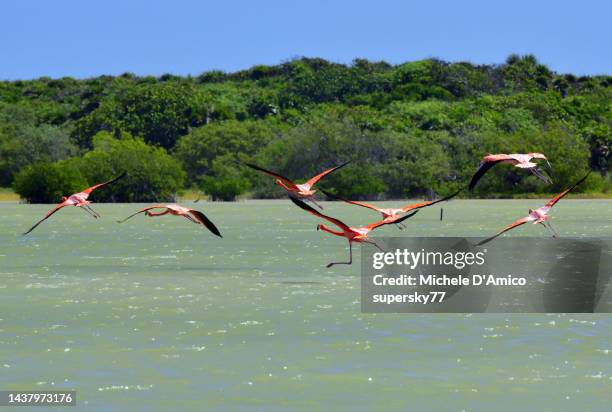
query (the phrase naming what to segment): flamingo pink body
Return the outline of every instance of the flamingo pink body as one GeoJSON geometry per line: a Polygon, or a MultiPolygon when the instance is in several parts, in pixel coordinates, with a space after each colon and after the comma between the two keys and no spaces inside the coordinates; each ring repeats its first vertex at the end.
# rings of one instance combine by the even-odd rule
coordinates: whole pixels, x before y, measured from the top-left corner
{"type": "MultiPolygon", "coordinates": [[[[407,205],[401,208],[380,208],[374,205],[368,203],[357,201],[348,200],[332,194],[324,190],[322,191],[328,196],[345,202],[351,204],[371,209],[381,213],[384,223],[397,223],[396,221],[400,218],[402,214],[436,204],[437,203],[449,200],[461,192],[461,189],[448,196],[436,200],[407,205]]],[[[403,225],[401,223],[397,225],[401,229],[403,225]]]]}
{"type": "Polygon", "coordinates": [[[478,169],[472,178],[468,188],[472,190],[485,173],[494,166],[499,163],[511,164],[518,168],[527,169],[537,177],[547,183],[552,183],[551,179],[538,170],[538,164],[531,161],[534,159],[538,159],[545,160],[550,167],[548,160],[545,155],[535,152],[524,154],[489,154],[483,158],[478,169]]]}
{"type": "Polygon", "coordinates": [[[180,206],[176,204],[163,204],[156,207],[165,208],[167,211],[156,214],[148,210],[144,212],[148,216],[159,216],[169,214],[176,216],[188,216],[193,209],[188,208],[180,206]]]}
{"type": "Polygon", "coordinates": [[[289,192],[296,194],[299,198],[309,198],[313,196],[317,191],[311,189],[312,186],[307,183],[301,184],[294,184],[293,186],[285,184],[282,180],[278,179],[275,182],[275,184],[283,188],[289,192]]]}
{"type": "Polygon", "coordinates": [[[73,194],[68,197],[62,197],[62,202],[58,204],[52,209],[47,212],[44,217],[28,230],[24,235],[29,233],[44,221],[59,210],[66,206],[73,206],[80,207],[95,218],[99,218],[101,216],[89,206],[91,203],[88,199],[92,192],[97,189],[112,183],[124,177],[127,174],[124,172],[119,176],[109,181],[92,186],[78,193],[73,194]]]}
{"type": "Polygon", "coordinates": [[[246,163],[246,165],[256,170],[260,171],[277,178],[275,184],[286,190],[289,194],[301,199],[307,200],[312,202],[320,208],[322,208],[316,201],[314,196],[317,190],[312,189],[316,183],[329,174],[345,166],[350,162],[346,162],[338,166],[326,170],[310,179],[306,182],[301,184],[297,184],[278,173],[270,171],[254,164],[246,163]]]}
{"type": "Polygon", "coordinates": [[[529,212],[527,216],[517,220],[500,231],[496,234],[478,243],[478,246],[485,244],[506,232],[531,221],[534,224],[541,224],[551,232],[554,238],[559,236],[549,221],[551,218],[549,213],[554,205],[572,190],[586,179],[590,173],[589,171],[586,175],[570,187],[554,197],[545,205],[537,209],[529,209],[529,212]]]}
{"type": "Polygon", "coordinates": [[[223,237],[217,227],[200,211],[175,204],[153,204],[136,212],[124,219],[117,222],[122,223],[136,215],[142,213],[149,217],[163,216],[168,214],[176,216],[180,216],[184,217],[193,223],[204,226],[210,230],[214,234],[220,237],[223,237]],[[164,209],[157,213],[153,212],[152,209],[164,209]]]}
{"type": "Polygon", "coordinates": [[[533,159],[538,159],[547,160],[546,156],[540,153],[533,152],[535,153],[519,154],[502,154],[488,155],[483,158],[483,162],[491,162],[500,161],[501,163],[505,163],[512,164],[516,167],[523,168],[530,168],[535,167],[538,165],[530,161],[533,159]]]}
{"type": "Polygon", "coordinates": [[[380,249],[380,247],[372,240],[368,236],[371,231],[379,227],[387,224],[400,223],[418,212],[418,210],[413,211],[412,213],[391,221],[385,220],[380,221],[361,227],[350,227],[338,219],[322,214],[299,199],[291,198],[292,202],[304,210],[314,215],[324,219],[332,223],[340,229],[339,231],[330,228],[323,224],[317,225],[317,230],[322,230],[337,236],[343,237],[347,239],[349,243],[349,262],[332,262],[327,265],[328,268],[336,264],[352,264],[352,246],[353,242],[362,243],[369,243],[380,249]]]}

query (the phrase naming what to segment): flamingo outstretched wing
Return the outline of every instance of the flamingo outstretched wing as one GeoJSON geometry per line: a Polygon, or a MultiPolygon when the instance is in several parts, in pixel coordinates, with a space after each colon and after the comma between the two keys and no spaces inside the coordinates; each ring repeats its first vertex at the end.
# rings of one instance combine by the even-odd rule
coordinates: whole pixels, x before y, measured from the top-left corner
{"type": "Polygon", "coordinates": [[[463,189],[461,189],[450,195],[436,200],[404,206],[402,209],[405,213],[411,210],[418,209],[436,204],[441,202],[446,201],[451,199],[460,193],[463,189]]]}
{"type": "Polygon", "coordinates": [[[326,196],[351,204],[371,209],[380,212],[380,208],[377,207],[373,205],[363,202],[349,200],[336,195],[322,189],[320,189],[326,196]]]}
{"type": "Polygon", "coordinates": [[[22,234],[24,235],[24,236],[28,234],[33,230],[40,224],[62,208],[71,204],[67,201],[65,201],[57,205],[52,209],[48,211],[42,219],[32,226],[29,230],[22,234]]]}
{"type": "MultiPolygon", "coordinates": [[[[472,190],[487,171],[497,164],[504,160],[509,160],[506,158],[502,157],[502,155],[494,155],[496,156],[491,155],[492,159],[491,160],[484,160],[481,162],[479,167],[473,176],[470,182],[469,186],[469,190],[472,190]]],[[[487,159],[489,156],[484,158],[487,159]]]]}
{"type": "Polygon", "coordinates": [[[124,219],[122,220],[118,220],[117,223],[122,223],[139,214],[147,211],[150,210],[158,208],[167,208],[167,206],[163,205],[151,205],[136,212],[130,215],[124,219]]]}
{"type": "Polygon", "coordinates": [[[207,228],[214,234],[217,236],[222,237],[221,233],[220,232],[216,226],[201,212],[197,210],[191,209],[190,208],[189,212],[197,221],[201,223],[207,228]]]}
{"type": "Polygon", "coordinates": [[[565,196],[572,190],[577,186],[580,184],[590,175],[591,171],[590,170],[587,174],[578,181],[571,186],[569,188],[557,195],[546,204],[545,207],[551,208],[560,200],[565,196]]]}
{"type": "Polygon", "coordinates": [[[116,181],[126,176],[127,172],[124,171],[121,175],[118,176],[113,179],[103,183],[97,184],[86,189],[79,193],[81,195],[85,198],[87,198],[91,193],[92,192],[97,189],[115,182],[116,181]]]}
{"type": "Polygon", "coordinates": [[[351,162],[349,161],[346,162],[338,166],[328,169],[312,178],[307,181],[307,182],[303,185],[308,187],[309,190],[312,186],[313,186],[321,179],[327,175],[343,167],[349,163],[351,162]]]}
{"type": "Polygon", "coordinates": [[[384,225],[395,224],[396,224],[400,223],[409,218],[415,215],[420,210],[414,210],[414,211],[410,213],[400,217],[393,219],[387,219],[375,222],[364,227],[372,230],[384,225]]]}
{"type": "Polygon", "coordinates": [[[319,212],[301,200],[297,199],[293,197],[290,197],[290,200],[299,207],[308,212],[314,215],[322,218],[332,223],[337,226],[343,230],[350,231],[349,226],[337,219],[323,214],[319,212]]]}
{"type": "Polygon", "coordinates": [[[490,237],[476,244],[476,246],[480,246],[491,241],[492,240],[506,232],[524,224],[536,220],[536,218],[531,216],[526,216],[518,220],[507,226],[499,232],[493,236],[490,237]]]}
{"type": "Polygon", "coordinates": [[[287,178],[275,172],[270,171],[259,166],[249,163],[245,163],[245,165],[256,170],[263,172],[280,180],[286,185],[293,188],[297,189],[297,185],[294,182],[287,178]]]}

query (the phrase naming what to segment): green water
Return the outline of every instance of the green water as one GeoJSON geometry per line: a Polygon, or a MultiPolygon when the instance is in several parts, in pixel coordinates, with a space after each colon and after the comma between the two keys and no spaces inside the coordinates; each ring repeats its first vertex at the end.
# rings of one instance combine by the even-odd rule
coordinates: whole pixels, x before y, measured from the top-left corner
{"type": "MultiPolygon", "coordinates": [[[[171,411],[176,410],[282,411],[287,410],[544,411],[609,410],[612,399],[612,315],[457,315],[389,314],[368,315],[360,313],[359,264],[325,269],[325,263],[347,257],[346,241],[315,230],[318,220],[285,201],[256,201],[231,204],[195,203],[218,225],[225,238],[216,238],[202,228],[176,217],[145,218],[141,215],[119,226],[114,220],[127,216],[141,205],[94,205],[104,218],[97,222],[78,208],[65,208],[26,237],[19,236],[49,208],[0,202],[0,389],[76,389],[79,410],[171,411]]],[[[537,200],[455,201],[444,205],[444,222],[439,221],[439,208],[424,210],[407,222],[409,230],[402,232],[391,226],[380,230],[379,235],[487,235],[545,202],[537,200]]],[[[609,236],[612,231],[612,200],[564,200],[553,209],[553,223],[562,236],[609,236]]],[[[377,214],[362,208],[326,203],[326,212],[353,225],[377,221],[377,214]]],[[[516,235],[546,235],[542,227],[530,225],[516,230],[516,235]]]]}

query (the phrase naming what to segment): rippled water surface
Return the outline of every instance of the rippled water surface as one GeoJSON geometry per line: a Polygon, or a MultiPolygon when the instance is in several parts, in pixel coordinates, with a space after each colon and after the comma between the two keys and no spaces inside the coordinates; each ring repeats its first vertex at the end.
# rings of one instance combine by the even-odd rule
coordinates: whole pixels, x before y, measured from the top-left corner
{"type": "MultiPolygon", "coordinates": [[[[104,218],[97,222],[78,208],[65,208],[26,237],[21,236],[49,207],[0,203],[0,389],[76,389],[79,410],[232,410],[329,410],[542,411],[609,410],[612,399],[612,315],[567,315],[472,315],[360,314],[359,264],[325,269],[325,263],[348,256],[345,241],[315,230],[318,220],[285,201],[254,201],[236,203],[184,203],[203,211],[218,225],[224,236],[222,240],[184,219],[168,216],[150,219],[140,215],[121,225],[114,222],[138,209],[141,205],[94,205],[104,218]]],[[[444,222],[439,222],[439,208],[424,210],[407,222],[409,230],[400,233],[394,226],[382,229],[379,235],[436,235],[473,236],[488,235],[545,202],[538,200],[454,201],[444,205],[444,222]]],[[[612,200],[563,200],[552,211],[554,226],[564,236],[609,236],[612,232],[612,200]]],[[[326,212],[354,225],[377,221],[378,215],[366,209],[326,202],[326,212]]],[[[517,229],[516,235],[546,235],[543,228],[530,225],[517,229]]]]}

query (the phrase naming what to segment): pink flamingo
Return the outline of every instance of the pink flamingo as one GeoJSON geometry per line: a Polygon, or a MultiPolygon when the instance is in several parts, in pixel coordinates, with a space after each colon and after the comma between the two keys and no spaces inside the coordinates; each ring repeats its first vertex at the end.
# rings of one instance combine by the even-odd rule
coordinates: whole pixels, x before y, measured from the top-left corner
{"type": "MultiPolygon", "coordinates": [[[[322,189],[321,191],[330,198],[334,198],[345,202],[351,204],[371,209],[381,213],[383,220],[389,222],[397,220],[401,214],[406,213],[412,210],[415,210],[430,206],[440,202],[446,201],[451,199],[461,192],[462,189],[446,197],[434,201],[430,201],[408,205],[401,208],[382,208],[363,202],[348,200],[328,192],[322,189]]],[[[403,223],[399,223],[395,222],[400,230],[407,227],[403,223]]]]}
{"type": "Polygon", "coordinates": [[[506,232],[524,224],[529,222],[533,222],[533,224],[540,224],[549,230],[554,238],[558,237],[558,234],[552,226],[550,222],[550,217],[548,214],[554,205],[572,190],[586,179],[590,173],[590,170],[586,175],[573,185],[553,198],[544,206],[537,209],[529,209],[529,215],[520,219],[519,219],[506,227],[495,235],[484,240],[478,243],[477,246],[487,243],[506,232]]]}
{"type": "Polygon", "coordinates": [[[529,170],[537,177],[546,183],[551,184],[552,180],[541,172],[537,167],[538,165],[530,160],[535,159],[540,159],[545,160],[550,169],[550,164],[546,156],[540,153],[528,153],[526,154],[489,154],[483,158],[478,169],[471,179],[469,186],[469,190],[472,190],[483,175],[494,166],[499,163],[507,163],[512,164],[516,167],[529,170]]]}
{"type": "Polygon", "coordinates": [[[60,203],[46,213],[46,215],[26,232],[23,234],[26,235],[36,228],[40,224],[62,208],[70,205],[82,208],[96,219],[101,216],[90,206],[91,202],[87,200],[90,194],[95,190],[110,184],[122,178],[127,174],[124,171],[121,175],[109,181],[89,187],[81,192],[72,195],[68,197],[63,196],[60,203]]]}
{"type": "Polygon", "coordinates": [[[333,168],[328,169],[319,174],[302,184],[297,184],[285,177],[275,172],[270,171],[253,164],[245,163],[248,166],[256,170],[261,171],[269,175],[277,178],[275,184],[282,187],[292,195],[296,196],[301,199],[308,200],[321,209],[324,209],[315,201],[314,194],[317,192],[311,188],[320,180],[327,175],[343,167],[351,161],[346,162],[333,168]]]}
{"type": "Polygon", "coordinates": [[[364,243],[368,243],[373,245],[382,251],[382,250],[376,243],[368,237],[369,232],[377,228],[388,224],[399,223],[415,215],[419,211],[416,210],[411,213],[393,220],[387,221],[379,221],[363,227],[350,227],[338,219],[330,217],[319,212],[299,199],[291,197],[291,201],[304,210],[314,215],[322,218],[332,223],[341,229],[341,231],[336,231],[322,224],[317,225],[317,230],[322,230],[337,236],[345,237],[349,243],[349,262],[331,262],[326,267],[328,268],[337,264],[344,264],[348,265],[352,264],[352,242],[364,243]]]}
{"type": "Polygon", "coordinates": [[[175,204],[154,204],[136,212],[124,219],[116,222],[122,223],[136,215],[141,213],[145,213],[145,215],[151,217],[169,214],[176,216],[182,216],[195,224],[204,225],[210,231],[217,236],[222,237],[221,233],[215,225],[201,212],[197,210],[180,206],[175,204]],[[166,209],[158,213],[151,212],[152,209],[166,209]]]}

